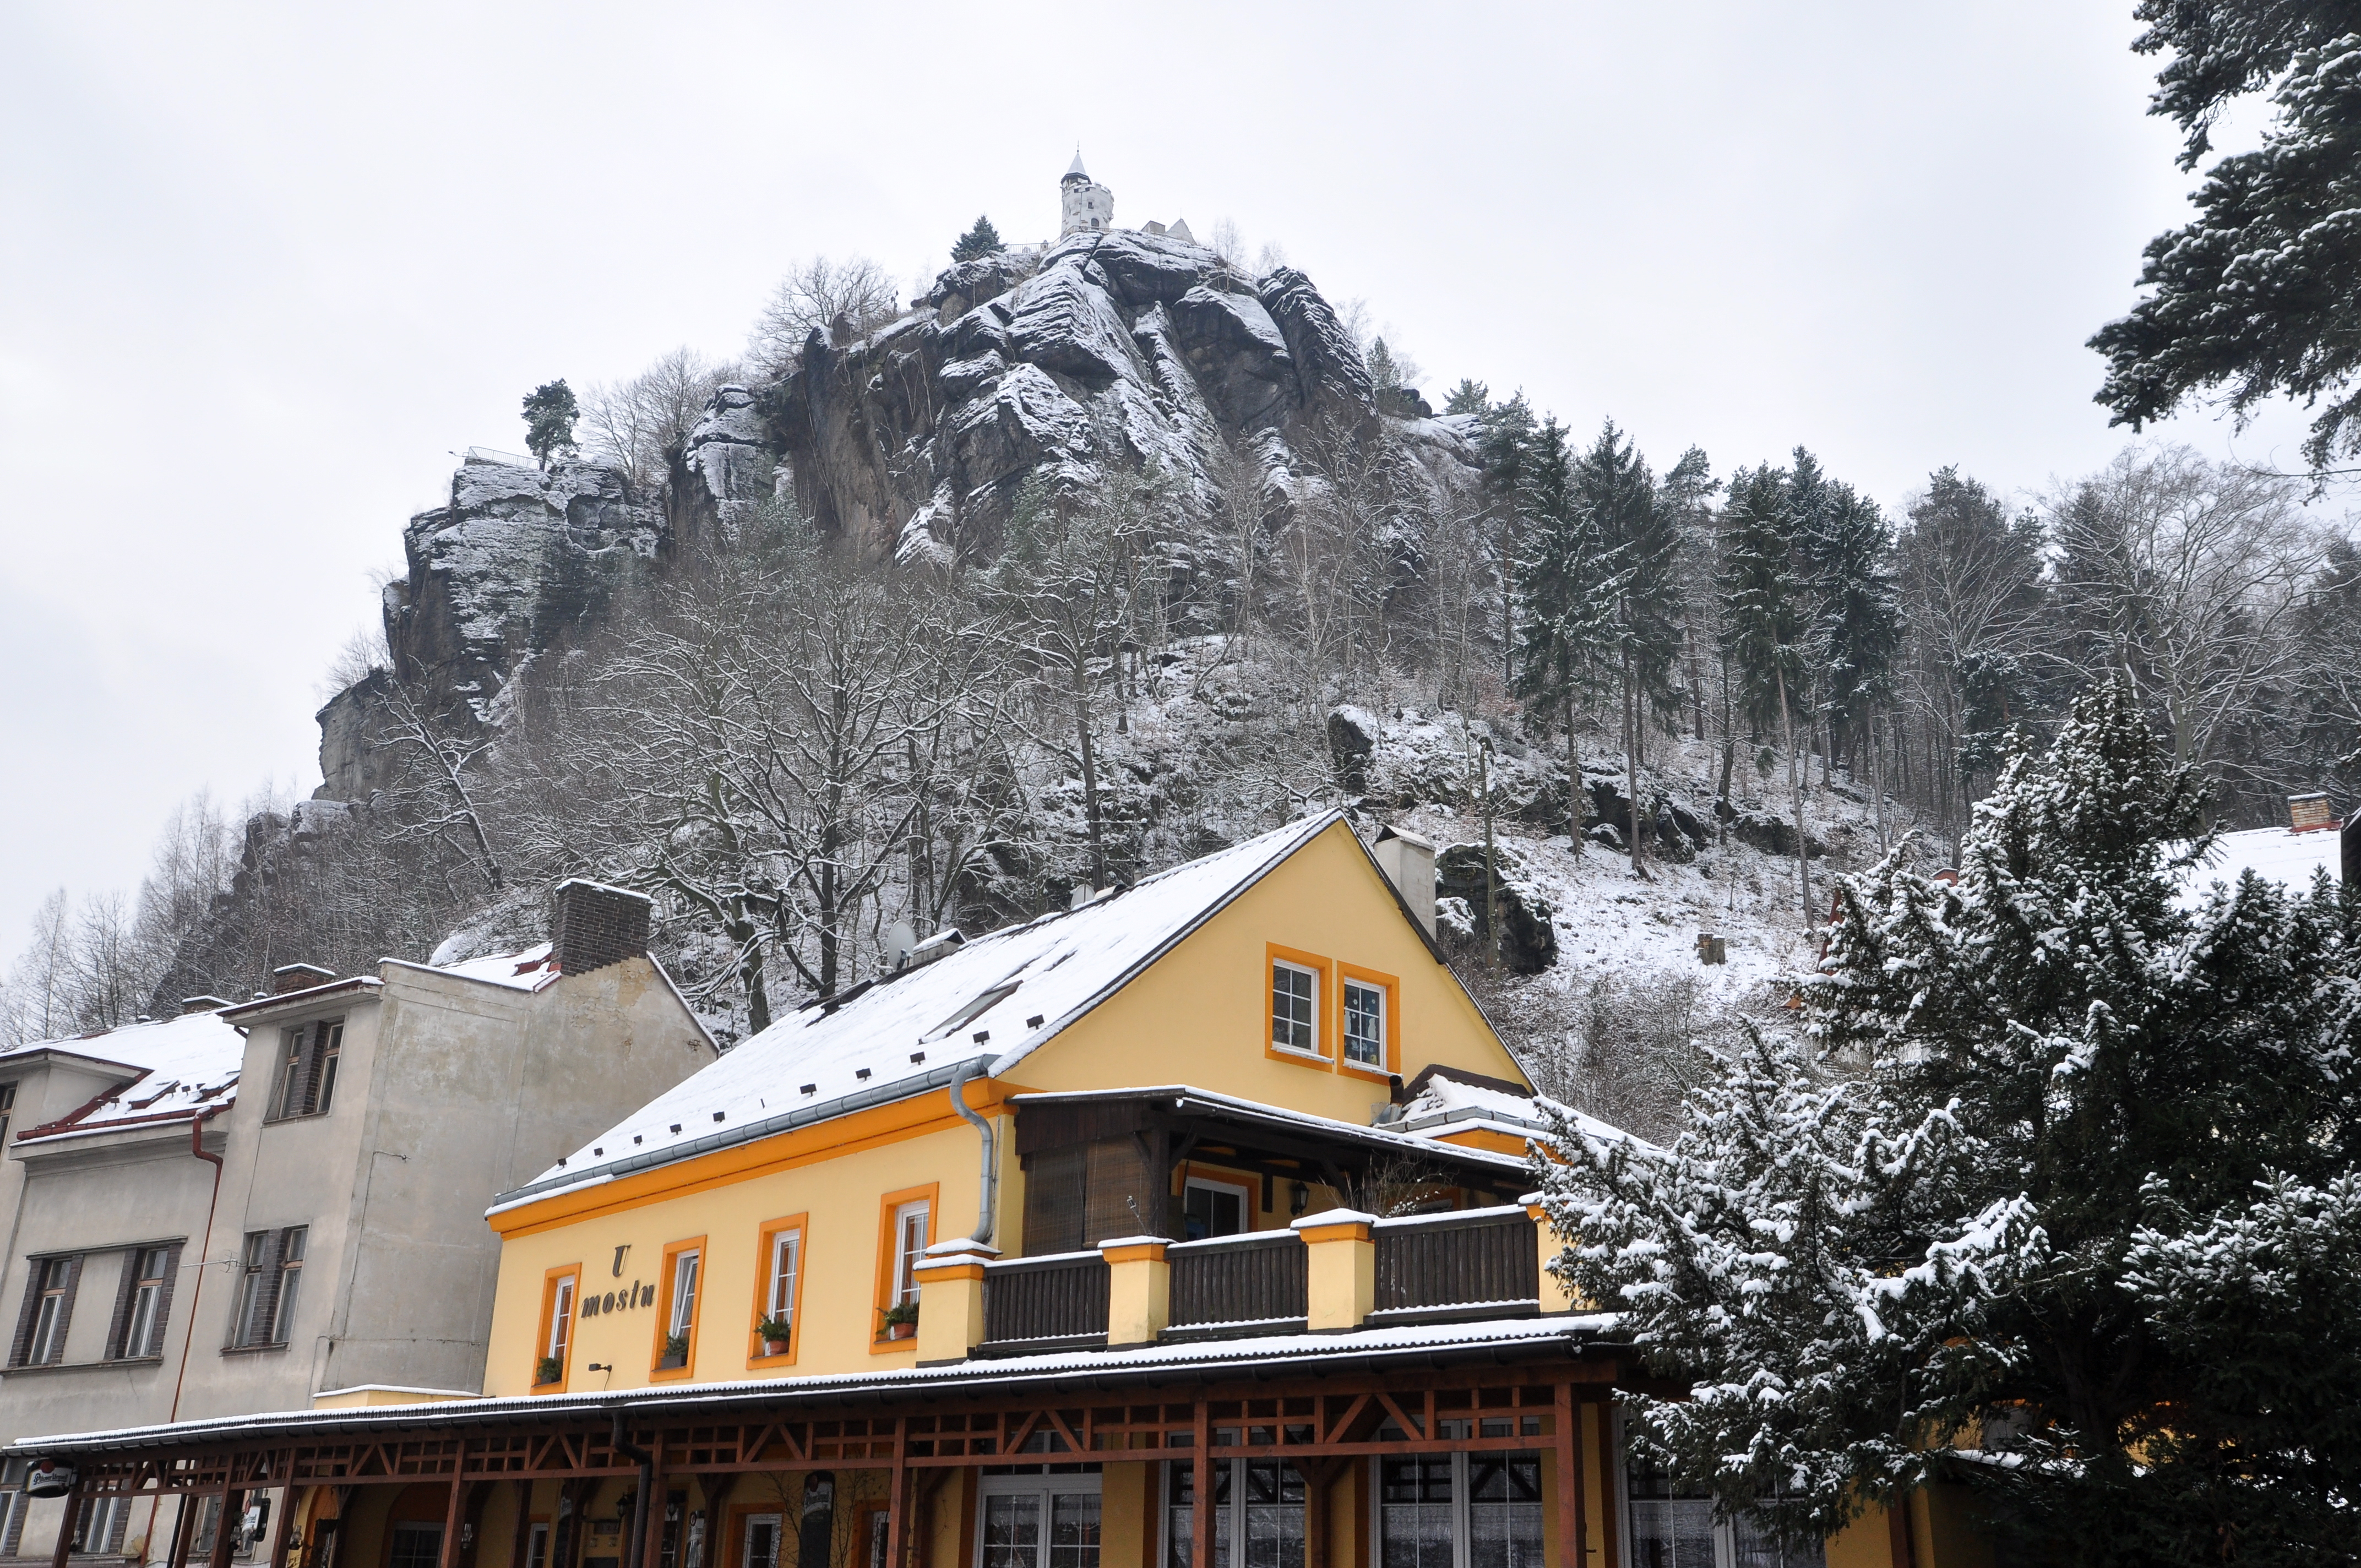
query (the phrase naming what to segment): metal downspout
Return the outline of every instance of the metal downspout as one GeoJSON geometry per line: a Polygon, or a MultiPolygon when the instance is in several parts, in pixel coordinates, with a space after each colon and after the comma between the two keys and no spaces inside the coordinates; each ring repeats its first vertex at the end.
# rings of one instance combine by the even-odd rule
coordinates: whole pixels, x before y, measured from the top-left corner
{"type": "Polygon", "coordinates": [[[975,1077],[976,1058],[961,1063],[949,1088],[950,1102],[956,1113],[978,1130],[982,1143],[979,1223],[971,1239],[979,1244],[990,1245],[994,1238],[997,1201],[998,1174],[996,1156],[996,1132],[991,1123],[970,1108],[964,1100],[964,1088],[975,1077]]]}

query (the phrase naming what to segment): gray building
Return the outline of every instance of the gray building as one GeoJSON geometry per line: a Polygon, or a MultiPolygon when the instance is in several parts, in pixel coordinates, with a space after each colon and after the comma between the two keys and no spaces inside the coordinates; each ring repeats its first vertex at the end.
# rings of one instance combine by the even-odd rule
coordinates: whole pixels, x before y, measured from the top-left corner
{"type": "MultiPolygon", "coordinates": [[[[0,1437],[274,1410],[475,1394],[480,1389],[500,1245],[482,1217],[489,1202],[714,1059],[715,1045],[645,948],[649,906],[640,895],[576,881],[560,887],[552,942],[518,953],[437,967],[387,960],[375,972],[345,978],[299,964],[280,971],[280,992],[238,1004],[195,997],[181,1017],[0,1054],[0,1197],[11,1230],[0,1296],[17,1314],[0,1382],[0,1437]]],[[[162,1558],[180,1522],[170,1507],[86,1509],[72,1550],[92,1556],[162,1558]]],[[[0,1556],[49,1556],[62,1505],[27,1494],[22,1475],[0,1477],[0,1556]]],[[[196,1516],[189,1523],[202,1541],[219,1521],[196,1516]]]]}

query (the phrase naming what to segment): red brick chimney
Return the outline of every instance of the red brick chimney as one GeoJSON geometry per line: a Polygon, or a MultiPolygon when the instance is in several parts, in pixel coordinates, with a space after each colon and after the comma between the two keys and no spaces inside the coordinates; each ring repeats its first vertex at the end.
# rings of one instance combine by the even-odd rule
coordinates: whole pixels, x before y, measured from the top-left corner
{"type": "Polygon", "coordinates": [[[275,994],[283,994],[310,988],[335,981],[337,977],[333,970],[305,963],[293,963],[277,968],[272,972],[275,994]]]}
{"type": "Polygon", "coordinates": [[[2291,830],[2299,833],[2339,827],[2332,813],[2329,795],[2321,793],[2289,796],[2288,802],[2290,814],[2291,830]]]}
{"type": "Polygon", "coordinates": [[[581,879],[568,879],[555,889],[555,913],[552,927],[553,958],[561,972],[577,975],[646,953],[653,902],[645,894],[581,879]]]}

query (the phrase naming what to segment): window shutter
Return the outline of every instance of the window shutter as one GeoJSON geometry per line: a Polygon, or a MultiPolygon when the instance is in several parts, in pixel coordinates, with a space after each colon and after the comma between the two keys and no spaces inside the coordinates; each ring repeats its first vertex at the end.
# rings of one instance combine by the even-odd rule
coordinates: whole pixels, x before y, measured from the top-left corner
{"type": "Polygon", "coordinates": [[[26,1365],[36,1321],[47,1265],[47,1259],[32,1258],[28,1262],[25,1296],[20,1311],[20,1318],[13,1342],[8,1365],[13,1367],[26,1365]]]}
{"type": "Polygon", "coordinates": [[[175,1242],[168,1247],[165,1259],[163,1279],[159,1296],[155,1317],[159,1353],[166,1342],[165,1338],[184,1244],[175,1242]]]}
{"type": "Polygon", "coordinates": [[[289,1065],[289,1080],[281,1109],[281,1115],[291,1116],[309,1113],[316,1079],[318,1030],[314,1025],[299,1027],[297,1035],[298,1043],[289,1065]]]}
{"type": "Polygon", "coordinates": [[[122,1254],[121,1277],[107,1332],[104,1354],[109,1360],[122,1359],[126,1350],[126,1340],[130,1314],[138,1279],[140,1260],[147,1248],[135,1246],[122,1254]]]}
{"type": "Polygon", "coordinates": [[[83,1259],[78,1255],[61,1260],[66,1271],[65,1285],[60,1303],[58,1317],[59,1329],[56,1361],[62,1363],[65,1358],[66,1343],[82,1275],[83,1259]]]}
{"type": "Polygon", "coordinates": [[[27,1495],[19,1490],[4,1495],[8,1507],[5,1537],[0,1537],[0,1556],[15,1557],[20,1554],[21,1538],[29,1502],[27,1495]]]}
{"type": "Polygon", "coordinates": [[[102,1549],[108,1555],[121,1555],[131,1508],[129,1499],[119,1497],[112,1500],[112,1517],[102,1549]]]}

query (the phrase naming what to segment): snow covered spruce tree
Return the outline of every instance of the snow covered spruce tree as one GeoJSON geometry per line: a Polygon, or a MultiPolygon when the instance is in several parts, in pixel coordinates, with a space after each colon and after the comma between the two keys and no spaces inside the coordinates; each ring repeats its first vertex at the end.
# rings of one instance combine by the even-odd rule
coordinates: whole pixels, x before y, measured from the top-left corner
{"type": "Polygon", "coordinates": [[[1899,854],[1840,888],[1841,918],[1819,973],[1803,987],[1800,1038],[1757,1035],[1718,1086],[1692,1100],[1689,1130],[1667,1151],[1598,1141],[1563,1123],[1540,1176],[1559,1233],[1580,1239],[1553,1265],[1579,1292],[1615,1310],[1652,1372],[1691,1389],[1688,1398],[1629,1396],[1634,1448],[1796,1537],[1831,1532],[1867,1507],[1931,1484],[1965,1486],[2017,1562],[2085,1564],[2349,1563],[2361,1529],[2361,891],[2326,884],[2296,894],[2252,878],[2193,908],[2175,901],[2176,878],[2202,849],[2202,788],[2145,723],[2133,694],[2111,685],[2083,696],[2044,756],[2019,747],[1974,815],[1955,886],[1914,874],[1899,854]]]}

